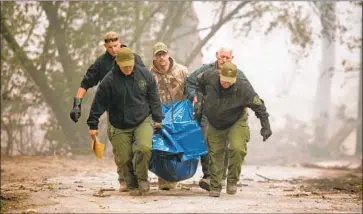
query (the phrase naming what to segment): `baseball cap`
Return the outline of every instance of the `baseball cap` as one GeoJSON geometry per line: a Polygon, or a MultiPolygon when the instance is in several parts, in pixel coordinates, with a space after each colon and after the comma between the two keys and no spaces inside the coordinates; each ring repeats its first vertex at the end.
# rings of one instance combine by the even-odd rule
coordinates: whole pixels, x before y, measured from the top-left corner
{"type": "Polygon", "coordinates": [[[128,66],[134,66],[135,62],[133,53],[131,49],[127,47],[124,47],[119,49],[116,56],[116,60],[119,65],[123,67],[128,66]]]}
{"type": "Polygon", "coordinates": [[[227,61],[228,62],[224,63],[221,69],[220,75],[220,79],[221,81],[225,81],[233,84],[234,83],[236,82],[237,76],[237,69],[236,65],[232,63],[227,61]]]}
{"type": "Polygon", "coordinates": [[[160,42],[156,43],[153,47],[153,55],[155,55],[159,52],[162,51],[167,53],[168,52],[168,48],[167,48],[166,44],[162,43],[163,42],[160,42]]]}

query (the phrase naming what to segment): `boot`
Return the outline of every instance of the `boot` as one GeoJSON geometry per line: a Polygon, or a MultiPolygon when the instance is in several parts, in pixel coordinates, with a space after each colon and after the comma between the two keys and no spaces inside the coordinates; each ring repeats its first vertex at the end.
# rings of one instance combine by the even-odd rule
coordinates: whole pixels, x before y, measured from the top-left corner
{"type": "Polygon", "coordinates": [[[210,191],[210,178],[202,178],[199,182],[199,187],[207,191],[210,191]]]}
{"type": "Polygon", "coordinates": [[[139,184],[139,188],[142,193],[148,192],[150,189],[150,183],[147,181],[139,181],[138,184],[139,184]]]}
{"type": "Polygon", "coordinates": [[[120,182],[119,192],[128,192],[129,190],[127,186],[126,182],[120,182]]]}
{"type": "Polygon", "coordinates": [[[235,184],[227,183],[227,185],[226,190],[227,194],[232,194],[232,195],[236,194],[237,190],[237,185],[235,184]]]}
{"type": "Polygon", "coordinates": [[[130,192],[130,196],[142,196],[142,193],[139,188],[134,188],[136,189],[131,189],[130,192]]]}
{"type": "Polygon", "coordinates": [[[216,190],[210,190],[209,195],[209,196],[214,197],[220,197],[220,191],[216,190]]]}

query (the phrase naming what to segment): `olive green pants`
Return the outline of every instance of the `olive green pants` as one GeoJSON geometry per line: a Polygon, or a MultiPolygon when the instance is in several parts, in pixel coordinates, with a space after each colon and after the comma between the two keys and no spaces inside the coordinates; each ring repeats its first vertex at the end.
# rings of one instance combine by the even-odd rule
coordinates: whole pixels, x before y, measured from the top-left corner
{"type": "Polygon", "coordinates": [[[209,157],[209,169],[211,180],[210,179],[211,190],[221,191],[222,188],[221,183],[223,175],[223,171],[224,167],[223,165],[224,161],[225,144],[229,142],[228,153],[228,167],[227,184],[236,184],[239,180],[240,175],[241,171],[241,167],[244,159],[247,153],[247,143],[250,137],[250,131],[248,125],[248,116],[246,113],[242,118],[233,124],[233,126],[227,129],[223,130],[219,130],[215,128],[210,124],[208,130],[207,138],[209,157]]]}
{"type": "MultiPolygon", "coordinates": [[[[114,155],[114,160],[117,167],[118,179],[119,183],[121,183],[125,182],[123,173],[123,169],[122,171],[117,164],[117,161],[116,150],[114,146],[112,146],[112,150],[114,155]]],[[[108,124],[107,131],[110,142],[111,142],[111,137],[113,136],[111,136],[114,131],[115,128],[110,124],[110,123],[108,119],[108,124]]],[[[133,167],[132,164],[132,159],[130,159],[127,164],[132,168],[133,167]]]]}
{"type": "Polygon", "coordinates": [[[149,163],[151,155],[152,145],[153,129],[151,116],[148,116],[143,122],[136,127],[128,129],[120,129],[110,126],[109,131],[109,136],[113,149],[115,158],[114,159],[117,166],[118,180],[122,181],[124,180],[129,188],[137,188],[140,181],[148,181],[148,171],[149,163]]]}

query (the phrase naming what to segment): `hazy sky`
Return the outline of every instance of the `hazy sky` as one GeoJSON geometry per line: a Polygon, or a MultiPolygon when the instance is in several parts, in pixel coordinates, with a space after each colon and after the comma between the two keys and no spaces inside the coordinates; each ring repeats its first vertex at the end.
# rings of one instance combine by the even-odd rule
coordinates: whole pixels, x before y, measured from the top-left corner
{"type": "MultiPolygon", "coordinates": [[[[262,33],[252,32],[248,38],[240,37],[235,39],[236,33],[233,31],[232,22],[224,26],[209,42],[206,47],[211,46],[208,51],[205,47],[203,52],[204,58],[204,63],[215,61],[215,52],[219,45],[228,42],[234,47],[234,61],[244,72],[254,87],[257,92],[266,102],[268,109],[275,119],[280,120],[283,115],[287,113],[291,114],[304,121],[310,121],[312,116],[312,110],[318,75],[321,55],[321,44],[319,40],[315,41],[315,44],[309,58],[303,60],[300,67],[296,66],[291,56],[288,52],[289,47],[288,43],[289,39],[289,33],[285,30],[278,30],[266,36],[262,33]],[[292,86],[288,87],[287,83],[296,70],[299,71],[295,74],[292,86]],[[290,87],[288,95],[281,97],[276,96],[290,87]]],[[[353,73],[353,78],[346,80],[351,75],[344,74],[340,65],[342,58],[346,58],[352,61],[359,62],[359,52],[354,53],[350,53],[337,44],[336,66],[338,71],[333,78],[332,95],[332,100],[335,104],[344,102],[348,104],[348,114],[355,117],[356,115],[358,96],[358,82],[357,75],[353,73]],[[345,82],[347,83],[342,89],[341,85],[345,82]]],[[[212,24],[212,13],[210,4],[198,1],[194,5],[200,21],[200,28],[206,27],[212,24]]],[[[361,35],[361,10],[357,9],[352,11],[348,24],[352,25],[354,35],[361,35]]],[[[338,10],[342,10],[349,4],[346,2],[340,2],[337,6],[338,10]]],[[[313,27],[319,29],[320,27],[318,20],[313,20],[313,27]]],[[[202,38],[209,32],[200,32],[202,38]]],[[[345,18],[340,15],[339,18],[345,18]]]]}

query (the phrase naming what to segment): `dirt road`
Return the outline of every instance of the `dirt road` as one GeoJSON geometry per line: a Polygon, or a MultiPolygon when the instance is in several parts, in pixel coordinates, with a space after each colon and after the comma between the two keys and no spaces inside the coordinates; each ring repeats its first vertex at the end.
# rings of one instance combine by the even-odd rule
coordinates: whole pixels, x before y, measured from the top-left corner
{"type": "Polygon", "coordinates": [[[1,158],[1,205],[2,213],[38,212],[43,213],[106,213],[137,212],[156,213],[186,212],[193,213],[212,212],[217,213],[260,212],[307,212],[311,213],[342,212],[362,213],[361,182],[361,170],[339,170],[278,166],[261,166],[245,165],[242,170],[240,189],[236,195],[227,195],[224,188],[220,198],[210,198],[207,192],[199,188],[196,184],[201,176],[200,168],[193,178],[179,183],[178,189],[170,191],[162,191],[157,189],[155,175],[151,174],[152,190],[145,196],[133,197],[126,193],[119,193],[116,172],[116,168],[112,159],[95,160],[94,156],[65,158],[51,157],[29,157],[1,158]],[[100,195],[100,189],[109,189],[100,195]]]}

